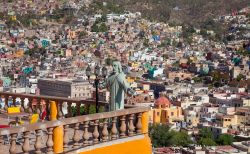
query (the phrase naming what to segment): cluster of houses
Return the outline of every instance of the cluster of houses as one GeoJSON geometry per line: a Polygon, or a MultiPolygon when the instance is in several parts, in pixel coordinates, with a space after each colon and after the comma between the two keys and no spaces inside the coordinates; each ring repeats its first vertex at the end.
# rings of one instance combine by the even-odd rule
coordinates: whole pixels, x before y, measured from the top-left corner
{"type": "MultiPolygon", "coordinates": [[[[47,22],[38,26],[28,27],[8,27],[4,20],[0,20],[0,91],[10,92],[48,95],[84,99],[94,99],[95,95],[94,89],[87,79],[84,71],[88,65],[93,68],[98,64],[103,66],[107,65],[108,69],[112,70],[108,60],[117,59],[121,61],[129,83],[138,95],[127,99],[125,103],[152,107],[149,116],[150,123],[161,123],[168,124],[173,129],[185,131],[189,134],[196,134],[200,128],[209,128],[216,136],[227,133],[244,138],[250,138],[250,74],[249,70],[250,62],[249,58],[250,48],[249,34],[244,33],[243,37],[236,37],[227,44],[203,38],[198,29],[192,36],[192,43],[185,43],[182,34],[183,26],[171,26],[165,23],[152,22],[142,18],[140,13],[127,12],[123,14],[108,13],[103,21],[108,28],[106,32],[94,32],[92,28],[96,21],[104,18],[102,14],[80,18],[71,25],[47,22]],[[88,24],[84,24],[88,20],[88,24]]],[[[234,21],[230,28],[230,35],[238,36],[239,26],[249,30],[249,8],[236,14],[225,16],[218,19],[229,24],[234,21]]],[[[109,93],[105,90],[101,90],[99,98],[103,101],[109,101],[109,93]]],[[[45,12],[57,5],[56,1],[50,0],[46,7],[45,12]]],[[[72,7],[79,10],[78,5],[72,2],[60,7],[72,7]]],[[[27,1],[24,7],[30,7],[41,1],[27,1]]],[[[209,36],[215,33],[208,31],[209,36]]],[[[19,20],[15,16],[12,20],[19,20]]],[[[15,5],[21,5],[19,1],[15,5]]],[[[16,11],[22,12],[26,9],[16,11]]],[[[0,99],[0,103],[5,102],[0,99]]]]}

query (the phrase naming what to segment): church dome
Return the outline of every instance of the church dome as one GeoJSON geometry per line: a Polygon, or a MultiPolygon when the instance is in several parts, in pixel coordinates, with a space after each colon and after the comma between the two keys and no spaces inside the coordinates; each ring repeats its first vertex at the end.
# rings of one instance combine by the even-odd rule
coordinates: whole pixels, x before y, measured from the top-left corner
{"type": "Polygon", "coordinates": [[[162,108],[169,107],[170,107],[171,102],[165,97],[163,96],[159,97],[155,102],[155,106],[158,107],[162,108]]]}

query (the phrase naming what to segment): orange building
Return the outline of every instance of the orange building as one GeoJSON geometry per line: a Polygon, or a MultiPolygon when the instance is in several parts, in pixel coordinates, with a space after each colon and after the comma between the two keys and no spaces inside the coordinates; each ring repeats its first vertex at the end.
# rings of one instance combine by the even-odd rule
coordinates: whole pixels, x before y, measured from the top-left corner
{"type": "Polygon", "coordinates": [[[154,107],[149,113],[149,120],[154,123],[162,123],[171,124],[176,121],[183,121],[184,119],[183,113],[182,112],[182,108],[178,106],[172,106],[171,102],[166,98],[166,97],[162,96],[156,100],[154,106],[154,107]]]}

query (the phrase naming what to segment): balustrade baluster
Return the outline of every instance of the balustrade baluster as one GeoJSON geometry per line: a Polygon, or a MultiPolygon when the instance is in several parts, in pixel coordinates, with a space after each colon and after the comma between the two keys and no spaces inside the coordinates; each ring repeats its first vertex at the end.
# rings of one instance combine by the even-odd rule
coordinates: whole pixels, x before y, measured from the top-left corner
{"type": "Polygon", "coordinates": [[[93,138],[94,136],[93,143],[96,144],[99,142],[99,132],[98,128],[99,124],[99,120],[95,120],[94,125],[93,138]]]}
{"type": "Polygon", "coordinates": [[[5,95],[4,98],[5,96],[5,105],[4,108],[6,112],[9,106],[8,101],[9,96],[5,95]]]}
{"type": "Polygon", "coordinates": [[[76,123],[74,128],[74,132],[73,141],[74,141],[73,148],[75,148],[79,147],[80,136],[79,133],[79,127],[80,123],[76,123]]]}
{"type": "Polygon", "coordinates": [[[50,105],[49,100],[45,100],[46,104],[46,120],[49,120],[50,118],[49,114],[50,116],[50,110],[49,103],[50,105]]]}
{"type": "Polygon", "coordinates": [[[16,97],[12,97],[13,106],[16,107],[16,97]]]}
{"type": "Polygon", "coordinates": [[[10,145],[11,143],[10,148],[9,150],[10,154],[16,154],[16,144],[17,134],[15,133],[16,134],[11,134],[11,139],[10,139],[11,141],[10,145]]]}
{"type": "Polygon", "coordinates": [[[58,115],[58,119],[62,119],[63,117],[62,108],[62,104],[63,102],[62,101],[58,101],[57,103],[58,115]]]}
{"type": "Polygon", "coordinates": [[[37,99],[36,109],[36,113],[41,117],[42,110],[41,107],[41,99],[37,99]]]}
{"type": "Polygon", "coordinates": [[[41,134],[42,136],[41,131],[43,130],[36,130],[36,135],[35,150],[36,150],[35,153],[38,154],[43,153],[41,151],[42,145],[41,141],[42,143],[42,138],[41,134]]]}
{"type": "Polygon", "coordinates": [[[67,117],[72,117],[72,102],[68,102],[67,105],[68,103],[67,110],[68,110],[67,117]]]}
{"type": "Polygon", "coordinates": [[[48,128],[48,137],[46,145],[47,145],[47,153],[49,154],[53,154],[53,147],[52,149],[53,145],[53,128],[48,128]]]}
{"type": "Polygon", "coordinates": [[[25,98],[21,97],[20,100],[21,98],[21,106],[20,110],[21,112],[25,112],[24,101],[25,98]]]}
{"type": "Polygon", "coordinates": [[[103,125],[102,136],[102,141],[104,142],[108,141],[108,124],[107,126],[108,122],[108,119],[104,119],[103,125]]]}
{"type": "Polygon", "coordinates": [[[83,140],[83,146],[87,146],[90,144],[88,142],[89,138],[89,134],[88,129],[89,125],[89,121],[85,121],[84,123],[84,127],[83,140]]]}
{"type": "Polygon", "coordinates": [[[125,123],[126,119],[126,116],[125,115],[121,116],[120,122],[121,120],[120,133],[120,137],[122,138],[126,137],[126,121],[125,123]]]}
{"type": "Polygon", "coordinates": [[[79,102],[77,102],[76,107],[77,107],[77,111],[76,115],[79,116],[81,115],[80,112],[81,103],[79,102]]]}
{"type": "Polygon", "coordinates": [[[32,104],[33,98],[28,98],[29,101],[28,106],[28,113],[33,113],[32,104]]]}
{"type": "Polygon", "coordinates": [[[117,120],[117,117],[113,117],[112,119],[112,123],[111,136],[112,141],[113,140],[117,139],[117,134],[118,132],[116,124],[117,120]]]}
{"type": "Polygon", "coordinates": [[[142,113],[138,113],[137,115],[137,119],[136,130],[137,134],[141,134],[142,132],[142,123],[141,119],[142,117],[142,113]]]}
{"type": "Polygon", "coordinates": [[[68,146],[69,140],[69,136],[68,138],[69,134],[68,135],[69,131],[69,125],[65,125],[64,128],[64,137],[63,141],[64,145],[64,151],[67,151],[69,148],[69,144],[68,146]]]}
{"type": "Polygon", "coordinates": [[[131,136],[135,135],[134,134],[134,130],[135,128],[133,122],[134,118],[134,114],[131,114],[129,117],[129,131],[128,135],[131,136]]]}
{"type": "Polygon", "coordinates": [[[22,148],[22,149],[24,153],[24,154],[28,154],[30,149],[30,145],[29,136],[30,132],[28,131],[26,132],[24,132],[24,142],[22,148]]]}
{"type": "Polygon", "coordinates": [[[86,112],[85,110],[86,114],[90,114],[89,109],[90,109],[90,105],[88,104],[85,105],[85,108],[86,112]]]}

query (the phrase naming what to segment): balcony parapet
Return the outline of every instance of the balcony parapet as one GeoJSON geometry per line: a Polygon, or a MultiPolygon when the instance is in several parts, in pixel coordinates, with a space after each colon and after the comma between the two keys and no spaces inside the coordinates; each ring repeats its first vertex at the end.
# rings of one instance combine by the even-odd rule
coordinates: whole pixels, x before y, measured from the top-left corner
{"type": "MultiPolygon", "coordinates": [[[[42,110],[42,101],[46,102],[45,103],[46,109],[46,113],[50,113],[50,102],[53,101],[57,103],[58,116],[60,116],[58,118],[68,117],[72,117],[72,108],[73,104],[75,104],[77,108],[76,115],[77,116],[81,115],[80,111],[80,107],[84,105],[87,110],[87,113],[85,114],[89,114],[89,109],[90,105],[94,105],[95,104],[95,100],[86,100],[70,98],[58,97],[42,95],[23,94],[19,93],[1,92],[0,93],[0,97],[4,99],[5,103],[4,104],[4,110],[7,111],[8,107],[10,107],[9,103],[10,99],[12,102],[12,106],[18,106],[17,103],[17,98],[21,99],[20,100],[20,108],[21,112],[34,113],[38,113],[41,118],[42,110]],[[63,107],[63,103],[66,103],[67,107],[67,114],[63,113],[62,108],[63,107]],[[28,102],[27,107],[25,104],[25,99],[28,99],[28,102]],[[33,102],[35,99],[35,105],[33,102]]],[[[99,105],[102,106],[107,106],[107,103],[103,101],[99,101],[99,105]]],[[[45,119],[49,120],[50,119],[49,114],[47,114],[45,119]]]]}
{"type": "Polygon", "coordinates": [[[64,153],[71,152],[84,147],[95,145],[101,143],[117,140],[123,138],[131,137],[137,135],[147,134],[148,128],[148,117],[147,113],[151,109],[147,107],[136,107],[136,106],[132,108],[114,111],[80,116],[67,118],[51,121],[47,121],[40,123],[26,125],[10,128],[0,130],[0,135],[1,139],[5,140],[10,138],[9,144],[5,145],[4,142],[0,143],[0,148],[7,148],[11,154],[20,153],[29,153],[33,152],[38,153],[64,153]],[[63,127],[63,132],[60,137],[63,141],[61,142],[56,142],[55,137],[55,130],[59,127],[63,127]],[[61,147],[62,151],[55,151],[55,149],[60,149],[61,147]]]}

